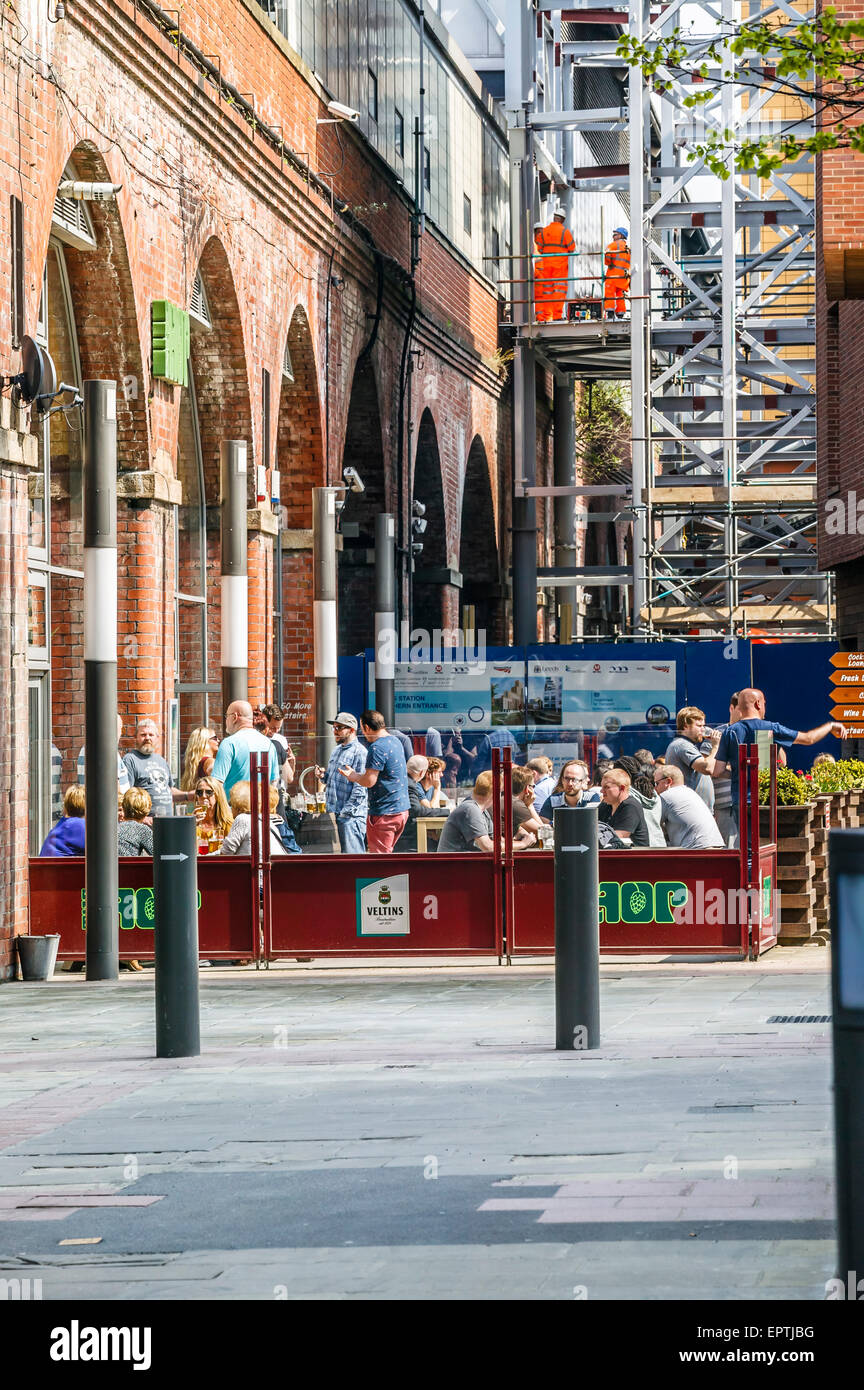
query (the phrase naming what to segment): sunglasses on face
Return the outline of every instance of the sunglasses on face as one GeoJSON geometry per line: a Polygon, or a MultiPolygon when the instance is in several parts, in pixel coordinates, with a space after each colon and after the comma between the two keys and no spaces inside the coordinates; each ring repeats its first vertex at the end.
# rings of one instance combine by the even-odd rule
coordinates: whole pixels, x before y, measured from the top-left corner
{"type": "Polygon", "coordinates": [[[201,789],[196,789],[195,794],[196,797],[213,797],[215,794],[212,789],[203,788],[201,789]]]}

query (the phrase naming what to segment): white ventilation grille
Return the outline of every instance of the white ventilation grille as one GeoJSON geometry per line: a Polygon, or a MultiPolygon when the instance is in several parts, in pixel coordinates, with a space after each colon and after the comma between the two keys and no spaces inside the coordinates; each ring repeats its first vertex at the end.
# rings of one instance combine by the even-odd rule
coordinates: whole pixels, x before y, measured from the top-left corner
{"type": "Polygon", "coordinates": [[[295,376],[288,341],[286,340],[283,359],[282,370],[282,375],[284,379],[292,383],[295,381],[295,376]]]}
{"type": "MultiPolygon", "coordinates": [[[[58,194],[55,198],[52,220],[52,231],[60,240],[80,249],[90,249],[96,246],[95,232],[85,200],[68,197],[62,197],[58,194]]],[[[70,162],[64,171],[61,182],[68,181],[78,181],[78,173],[70,162]]]]}
{"type": "Polygon", "coordinates": [[[199,271],[196,275],[193,287],[189,311],[191,317],[208,328],[212,328],[212,320],[203,281],[199,271]]]}

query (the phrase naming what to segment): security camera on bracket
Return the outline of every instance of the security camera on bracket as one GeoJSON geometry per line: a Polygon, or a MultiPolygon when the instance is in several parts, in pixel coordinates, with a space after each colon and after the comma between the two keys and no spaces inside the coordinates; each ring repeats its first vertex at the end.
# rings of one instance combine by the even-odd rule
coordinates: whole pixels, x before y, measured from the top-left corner
{"type": "Polygon", "coordinates": [[[318,118],[315,124],[336,124],[344,122],[357,123],[360,117],[360,112],[335,100],[328,103],[327,107],[329,118],[318,118]]]}
{"type": "Polygon", "coordinates": [[[349,465],[343,469],[343,479],[346,486],[350,491],[357,494],[361,494],[365,493],[365,484],[356,469],[349,465]]]}

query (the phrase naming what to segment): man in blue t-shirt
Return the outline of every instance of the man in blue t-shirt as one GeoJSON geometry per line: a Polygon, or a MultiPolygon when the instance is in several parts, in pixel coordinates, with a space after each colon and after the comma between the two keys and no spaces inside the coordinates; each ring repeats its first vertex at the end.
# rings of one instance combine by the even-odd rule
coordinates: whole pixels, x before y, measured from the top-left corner
{"type": "Polygon", "coordinates": [[[230,795],[231,788],[238,782],[250,780],[250,756],[253,751],[268,754],[269,783],[276,783],[279,777],[279,763],[276,750],[271,739],[253,727],[253,708],[247,701],[234,701],[229,706],[225,716],[226,737],[219,744],[211,776],[216,781],[221,783],[226,796],[230,795]]]}
{"type": "Polygon", "coordinates": [[[339,774],[368,789],[367,846],[369,853],[388,853],[392,851],[406,824],[410,807],[405,756],[399,740],[387,731],[384,719],[379,711],[370,709],[361,714],[361,728],[369,749],[365,772],[339,767],[339,774]]]}
{"type": "Polygon", "coordinates": [[[763,692],[754,688],[746,688],[738,694],[739,718],[725,729],[721,737],[711,775],[716,779],[723,776],[728,765],[731,782],[732,815],[736,824],[740,824],[738,815],[739,801],[739,746],[756,744],[758,730],[771,730],[774,742],[782,747],[794,745],[814,745],[830,734],[840,738],[845,738],[845,730],[842,724],[831,720],[809,731],[802,732],[765,719],[765,698],[763,692]]]}

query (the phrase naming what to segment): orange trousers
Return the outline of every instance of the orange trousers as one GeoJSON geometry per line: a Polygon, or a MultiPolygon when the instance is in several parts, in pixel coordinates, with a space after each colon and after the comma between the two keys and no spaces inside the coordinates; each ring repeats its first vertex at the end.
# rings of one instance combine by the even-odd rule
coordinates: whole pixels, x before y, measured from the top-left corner
{"type": "Polygon", "coordinates": [[[564,307],[567,291],[567,258],[552,257],[539,262],[535,269],[535,312],[537,323],[563,319],[564,315],[564,307]]]}
{"type": "Polygon", "coordinates": [[[605,281],[603,310],[605,316],[612,314],[624,314],[627,309],[625,295],[629,282],[627,278],[607,277],[605,281]]]}

